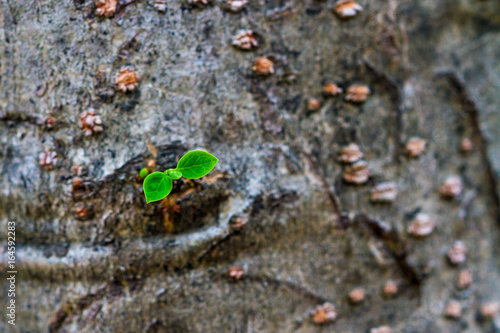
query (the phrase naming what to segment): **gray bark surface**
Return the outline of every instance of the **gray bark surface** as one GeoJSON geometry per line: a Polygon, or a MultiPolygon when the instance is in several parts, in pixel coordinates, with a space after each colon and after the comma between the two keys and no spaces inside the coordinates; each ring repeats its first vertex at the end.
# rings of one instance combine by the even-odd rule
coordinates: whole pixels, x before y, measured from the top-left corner
{"type": "Polygon", "coordinates": [[[352,19],[342,20],[332,12],[333,1],[251,1],[240,14],[227,13],[217,0],[203,8],[193,8],[180,0],[168,1],[166,14],[156,11],[151,0],[122,3],[114,18],[96,17],[93,1],[0,0],[0,269],[7,272],[7,221],[16,221],[17,265],[17,326],[7,325],[4,313],[7,284],[2,277],[0,332],[362,332],[381,325],[389,325],[397,332],[500,332],[500,320],[481,320],[477,313],[482,303],[500,300],[499,218],[500,214],[500,2],[496,0],[360,1],[365,9],[352,19]],[[220,158],[215,172],[198,182],[176,181],[169,200],[146,205],[138,173],[153,156],[148,139],[157,151],[157,170],[171,169],[185,152],[200,147],[220,158]],[[353,141],[359,145],[372,173],[367,185],[350,186],[341,179],[344,167],[335,159],[341,147],[353,141]],[[342,97],[321,98],[323,84],[335,81],[345,89],[352,83],[368,84],[373,94],[362,104],[347,103],[342,97]],[[138,90],[125,94],[114,89],[112,78],[124,65],[131,65],[141,76],[138,90]],[[427,212],[436,223],[436,230],[426,239],[414,239],[405,232],[417,212],[427,212]],[[370,204],[369,191],[377,182],[395,181],[400,193],[391,205],[370,204]],[[256,51],[243,52],[231,46],[231,37],[241,28],[257,31],[263,41],[256,51]],[[453,201],[440,198],[437,189],[446,176],[458,173],[466,184],[462,195],[453,201]],[[104,132],[86,137],[78,124],[80,113],[92,107],[102,116],[104,132]],[[311,319],[311,310],[328,301],[339,310],[336,322],[317,326],[311,319]],[[462,240],[469,250],[464,267],[452,267],[445,255],[455,240],[462,240]],[[404,143],[414,135],[429,141],[421,157],[410,160],[404,153],[404,143]],[[260,77],[251,72],[252,62],[260,56],[268,56],[275,61],[275,75],[260,77]],[[450,299],[459,299],[464,309],[460,320],[448,320],[442,314],[450,299]],[[72,191],[72,167],[78,164],[85,166],[84,190],[72,191]],[[456,288],[457,273],[465,267],[473,271],[473,285],[463,291],[456,288]],[[57,151],[57,166],[51,171],[39,166],[38,155],[44,151],[57,151]],[[368,297],[361,305],[350,305],[346,296],[356,285],[365,288],[368,297]],[[387,280],[397,281],[401,288],[396,297],[386,300],[380,290],[387,280]],[[320,111],[309,113],[304,104],[310,96],[323,99],[320,111]],[[244,278],[233,282],[226,273],[231,265],[245,268],[244,278]],[[240,213],[248,216],[248,223],[238,232],[229,223],[240,213]],[[457,149],[464,137],[471,137],[475,148],[467,155],[457,149]],[[50,130],[43,124],[48,116],[56,118],[56,126],[50,130]],[[83,205],[90,214],[80,219],[75,211],[83,205]]]}

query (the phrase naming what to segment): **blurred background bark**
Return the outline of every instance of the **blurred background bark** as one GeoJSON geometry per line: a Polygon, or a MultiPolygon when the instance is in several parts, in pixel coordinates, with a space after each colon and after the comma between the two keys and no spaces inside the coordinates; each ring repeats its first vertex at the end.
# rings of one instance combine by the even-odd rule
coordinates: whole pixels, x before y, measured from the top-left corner
{"type": "MultiPolygon", "coordinates": [[[[347,21],[336,15],[333,1],[253,0],[239,13],[230,13],[219,0],[197,7],[198,2],[140,0],[95,6],[94,1],[0,0],[0,185],[1,270],[7,271],[5,245],[8,220],[17,222],[17,325],[12,328],[1,314],[0,331],[24,332],[362,332],[386,324],[398,332],[499,332],[500,320],[487,320],[480,315],[482,305],[500,300],[499,216],[500,134],[500,2],[496,0],[418,0],[358,1],[365,9],[347,21]],[[206,149],[220,159],[216,170],[199,182],[177,181],[172,194],[162,202],[146,205],[138,172],[144,167],[160,171],[174,166],[183,153],[196,148],[206,149]],[[339,149],[353,141],[360,147],[371,173],[367,183],[358,186],[346,184],[341,176],[347,167],[337,162],[339,149]],[[381,181],[393,181],[400,193],[392,204],[370,203],[370,190],[381,181]],[[116,89],[115,74],[126,65],[141,77],[137,89],[126,93],[116,89]],[[258,34],[259,48],[243,52],[230,44],[238,29],[250,29],[258,34]],[[408,226],[422,212],[436,225],[430,236],[418,240],[407,233],[408,226]],[[459,175],[465,187],[458,197],[447,201],[439,195],[439,185],[450,175],[459,175]],[[366,84],[372,92],[363,104],[346,102],[345,90],[352,84],[366,84]],[[461,240],[468,249],[466,262],[452,266],[446,256],[454,241],[461,240]],[[333,304],[339,316],[335,322],[318,325],[322,314],[312,317],[315,308],[327,302],[333,304]],[[82,114],[101,117],[103,130],[87,136],[79,123],[82,114]],[[410,159],[405,153],[405,143],[414,135],[428,142],[421,156],[410,159]],[[253,62],[263,56],[274,62],[274,74],[264,77],[252,73],[253,62]],[[445,307],[452,298],[459,301],[463,313],[455,320],[444,318],[445,307]],[[351,305],[347,297],[353,288],[363,288],[367,295],[360,305],[351,305]],[[323,96],[323,85],[334,82],[345,91],[335,98],[323,96]],[[459,289],[456,281],[463,270],[472,272],[472,285],[459,289]],[[392,280],[399,289],[392,297],[384,297],[383,287],[392,280]],[[311,97],[319,100],[320,108],[310,111],[306,106],[311,97]],[[459,150],[463,140],[469,138],[472,144],[467,154],[459,150]]],[[[7,286],[2,277],[2,310],[7,286]]]]}

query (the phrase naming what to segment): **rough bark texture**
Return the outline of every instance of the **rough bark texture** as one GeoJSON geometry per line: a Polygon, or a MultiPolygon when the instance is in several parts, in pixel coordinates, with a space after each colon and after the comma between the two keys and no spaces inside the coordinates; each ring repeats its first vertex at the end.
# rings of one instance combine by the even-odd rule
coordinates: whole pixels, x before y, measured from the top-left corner
{"type": "MultiPolygon", "coordinates": [[[[351,20],[342,20],[332,12],[333,2],[265,0],[252,2],[239,14],[227,13],[217,1],[199,9],[177,0],[167,2],[166,14],[156,11],[152,0],[121,2],[113,18],[97,18],[93,1],[0,0],[0,34],[0,236],[5,246],[7,221],[17,221],[18,292],[17,326],[7,326],[3,309],[0,331],[20,332],[363,332],[378,325],[389,325],[399,332],[499,332],[500,321],[480,320],[477,314],[482,302],[500,300],[499,218],[500,132],[500,3],[496,0],[360,0],[365,9],[351,20]],[[217,171],[198,183],[177,182],[168,201],[146,205],[137,173],[154,154],[147,141],[157,148],[157,170],[173,167],[186,150],[203,148],[220,158],[217,171]],[[368,185],[349,186],[341,180],[344,167],[335,160],[340,147],[352,141],[361,147],[372,173],[368,185]],[[322,98],[323,84],[336,80],[344,89],[354,82],[368,84],[373,92],[364,104],[352,104],[339,97],[322,98]],[[464,266],[473,271],[473,286],[461,291],[455,286],[460,267],[452,267],[445,258],[449,247],[458,238],[470,249],[464,266]],[[371,204],[368,199],[369,188],[383,179],[396,182],[401,193],[392,205],[371,204]],[[142,76],[138,90],[125,94],[113,89],[112,77],[124,65],[130,65],[142,76]],[[405,232],[417,212],[427,212],[437,225],[433,235],[417,241],[405,232]],[[256,51],[242,52],[231,46],[230,38],[241,27],[258,31],[263,42],[256,51]],[[77,123],[80,113],[92,107],[102,116],[105,131],[87,138],[77,123]],[[462,195],[453,201],[441,199],[436,190],[449,174],[460,174],[466,186],[462,195]],[[311,310],[325,302],[334,303],[340,315],[335,323],[318,327],[310,318],[311,310]],[[428,139],[427,150],[417,159],[404,156],[404,144],[411,135],[428,139]],[[252,63],[258,56],[268,56],[275,61],[275,74],[265,78],[252,74],[252,63]],[[450,299],[459,299],[465,309],[459,321],[443,318],[443,308],[450,299]],[[369,295],[362,305],[350,306],[345,295],[356,286],[363,286],[369,295]],[[57,167],[50,171],[39,166],[38,155],[46,150],[58,153],[57,167]],[[72,167],[81,163],[87,170],[82,188],[72,192],[72,167]],[[380,292],[386,280],[396,280],[402,289],[394,299],[385,299],[380,292]],[[249,221],[239,232],[230,227],[230,218],[245,213],[249,221]],[[321,110],[308,113],[304,103],[310,96],[323,99],[321,110]],[[244,266],[245,276],[234,282],[226,275],[230,266],[244,266]],[[471,137],[475,148],[467,155],[457,149],[463,137],[471,137]],[[47,117],[56,118],[56,126],[49,130],[45,124],[47,117]],[[88,210],[88,216],[76,216],[81,206],[88,210]]],[[[0,269],[6,271],[6,253],[2,253],[0,269]]],[[[2,277],[2,310],[7,285],[2,277]]]]}

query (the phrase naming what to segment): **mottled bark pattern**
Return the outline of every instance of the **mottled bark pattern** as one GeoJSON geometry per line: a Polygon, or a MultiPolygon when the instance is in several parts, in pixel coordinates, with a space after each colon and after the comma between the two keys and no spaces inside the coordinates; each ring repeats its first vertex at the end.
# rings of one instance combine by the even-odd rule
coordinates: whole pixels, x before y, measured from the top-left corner
{"type": "MultiPolygon", "coordinates": [[[[500,3],[496,0],[358,0],[364,10],[348,20],[334,15],[334,1],[252,1],[239,13],[226,12],[222,1],[119,1],[112,18],[97,16],[93,0],[0,0],[0,270],[6,271],[5,241],[8,221],[17,221],[18,292],[17,326],[6,325],[3,310],[0,331],[31,332],[362,332],[385,324],[400,332],[499,332],[500,320],[479,320],[478,311],[485,301],[500,301],[499,217],[500,177],[500,3]],[[155,171],[173,167],[184,153],[200,147],[220,158],[216,170],[200,181],[176,181],[171,195],[163,201],[146,205],[138,174],[153,158],[155,171]],[[338,162],[338,150],[354,141],[360,148],[371,174],[367,184],[351,185],[342,180],[346,165],[338,162]],[[369,200],[372,187],[383,181],[393,182],[399,192],[393,203],[374,203],[369,200]],[[428,214],[436,226],[431,235],[415,239],[406,230],[418,213],[428,214]],[[257,50],[243,51],[232,46],[231,39],[240,28],[255,31],[260,38],[257,50]],[[450,175],[460,175],[464,188],[458,198],[448,200],[439,195],[439,185],[450,175]],[[138,88],[124,93],[117,88],[116,74],[127,65],[138,74],[138,88]],[[102,118],[103,130],[87,136],[81,128],[80,115],[91,108],[102,118]],[[334,323],[316,324],[311,317],[315,307],[331,302],[338,316],[334,323]],[[461,240],[468,249],[465,264],[451,266],[446,253],[456,240],[461,240]],[[367,85],[371,93],[362,104],[344,100],[349,85],[367,85]],[[404,144],[413,136],[427,140],[425,151],[416,158],[407,157],[404,144]],[[273,61],[273,74],[261,77],[252,71],[253,62],[261,56],[273,61]],[[445,306],[453,299],[461,301],[461,318],[452,321],[444,316],[445,306]],[[472,271],[472,286],[461,290],[457,288],[458,273],[466,268],[472,271]],[[348,301],[348,293],[359,286],[367,293],[360,305],[348,301]],[[56,152],[53,169],[39,165],[40,153],[56,152]],[[332,82],[344,90],[337,96],[323,96],[323,87],[332,82]],[[397,292],[389,297],[381,292],[387,280],[396,282],[397,292]],[[80,164],[85,170],[74,187],[72,167],[80,164]],[[474,146],[468,154],[460,151],[462,139],[470,138],[474,146]],[[318,98],[321,106],[313,110],[306,105],[311,98],[318,98]]],[[[6,280],[0,282],[3,309],[6,280]]]]}

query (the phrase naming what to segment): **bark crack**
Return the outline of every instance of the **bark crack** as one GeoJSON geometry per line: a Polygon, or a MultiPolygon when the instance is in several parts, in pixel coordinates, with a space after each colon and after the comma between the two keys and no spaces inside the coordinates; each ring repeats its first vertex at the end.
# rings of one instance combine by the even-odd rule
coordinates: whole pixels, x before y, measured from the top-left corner
{"type": "Polygon", "coordinates": [[[369,72],[374,76],[376,80],[382,84],[389,93],[392,105],[393,105],[393,122],[394,130],[393,134],[394,148],[393,159],[396,164],[400,164],[400,157],[404,151],[402,134],[403,124],[402,114],[403,114],[401,91],[397,82],[391,75],[384,71],[376,68],[372,63],[365,59],[364,58],[364,63],[369,72]]]}
{"type": "Polygon", "coordinates": [[[407,245],[397,232],[397,231],[388,224],[382,221],[375,219],[364,214],[360,213],[355,215],[352,222],[362,225],[371,231],[372,235],[383,242],[386,250],[391,256],[395,260],[396,264],[409,284],[417,287],[420,296],[420,290],[423,280],[423,275],[421,271],[411,263],[408,261],[409,250],[407,245]]]}
{"type": "Polygon", "coordinates": [[[313,171],[316,176],[320,181],[324,190],[327,195],[333,209],[333,212],[335,216],[336,221],[340,227],[345,228],[345,223],[340,205],[339,199],[335,193],[335,190],[329,186],[323,173],[319,168],[317,159],[311,154],[305,154],[313,171]]]}

